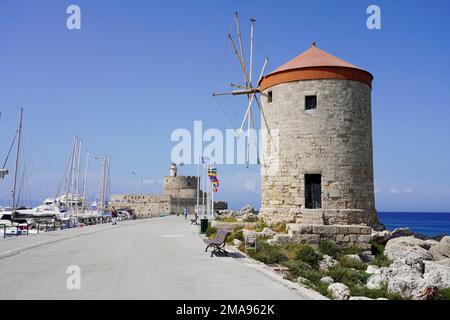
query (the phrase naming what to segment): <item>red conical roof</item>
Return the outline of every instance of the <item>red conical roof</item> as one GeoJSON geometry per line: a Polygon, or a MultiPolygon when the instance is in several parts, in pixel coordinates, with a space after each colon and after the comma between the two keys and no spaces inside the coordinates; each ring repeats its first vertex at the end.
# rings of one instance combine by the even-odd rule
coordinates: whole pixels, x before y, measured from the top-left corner
{"type": "Polygon", "coordinates": [[[370,73],[328,53],[316,47],[315,41],[313,42],[312,47],[290,61],[283,65],[264,77],[260,83],[260,90],[262,91],[271,86],[282,83],[303,80],[326,79],[342,79],[359,81],[366,83],[370,86],[374,77],[370,73]]]}
{"type": "Polygon", "coordinates": [[[324,66],[341,67],[354,68],[359,69],[359,68],[318,48],[317,49],[316,45],[314,41],[312,45],[309,49],[274,71],[272,73],[288,70],[311,67],[326,67],[324,66]]]}

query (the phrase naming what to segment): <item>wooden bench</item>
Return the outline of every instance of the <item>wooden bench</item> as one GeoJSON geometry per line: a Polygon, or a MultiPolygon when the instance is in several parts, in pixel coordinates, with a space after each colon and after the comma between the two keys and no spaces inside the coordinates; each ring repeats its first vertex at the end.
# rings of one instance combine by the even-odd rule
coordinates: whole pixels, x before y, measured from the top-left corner
{"type": "Polygon", "coordinates": [[[191,219],[191,225],[199,225],[198,218],[198,217],[199,216],[195,215],[194,219],[191,219]]]}
{"type": "Polygon", "coordinates": [[[228,252],[225,249],[225,247],[227,240],[231,233],[229,230],[223,229],[219,229],[214,239],[204,239],[204,241],[207,245],[205,252],[207,252],[209,248],[213,248],[213,250],[211,253],[211,257],[213,257],[214,253],[218,253],[221,252],[228,256],[228,252]]]}

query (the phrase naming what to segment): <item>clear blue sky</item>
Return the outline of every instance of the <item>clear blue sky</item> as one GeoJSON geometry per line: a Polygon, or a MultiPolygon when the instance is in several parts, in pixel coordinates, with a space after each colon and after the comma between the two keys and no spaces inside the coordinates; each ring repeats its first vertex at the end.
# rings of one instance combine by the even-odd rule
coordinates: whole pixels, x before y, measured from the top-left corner
{"type": "MultiPolygon", "coordinates": [[[[214,89],[225,88],[229,80],[239,75],[227,45],[227,37],[235,9],[240,12],[244,35],[248,39],[248,18],[257,18],[256,59],[260,65],[265,54],[270,58],[269,71],[281,65],[308,48],[314,39],[319,47],[374,74],[373,107],[374,152],[377,206],[379,211],[450,211],[450,89],[450,1],[444,1],[143,1],[75,1],[51,0],[39,1],[1,0],[0,5],[0,109],[2,116],[0,124],[0,161],[4,159],[16,125],[18,104],[25,108],[24,152],[28,169],[27,197],[40,200],[55,193],[70,153],[72,134],[77,133],[85,140],[87,149],[94,154],[112,154],[113,193],[139,191],[139,180],[130,173],[134,171],[155,182],[144,185],[147,192],[158,192],[162,186],[156,181],[168,173],[171,147],[170,135],[175,128],[192,129],[194,120],[203,120],[205,128],[225,129],[229,126],[210,95],[214,89]],[[69,31],[66,27],[66,7],[71,4],[80,5],[82,12],[82,31],[69,31]],[[366,7],[371,4],[380,5],[382,13],[382,30],[371,31],[366,28],[366,7]]],[[[233,208],[249,203],[259,207],[259,179],[257,166],[246,169],[243,165],[220,167],[221,191],[217,197],[228,200],[233,208]]],[[[242,112],[244,105],[237,100],[224,100],[236,128],[240,122],[233,112],[242,112]]],[[[0,183],[0,205],[11,185],[8,179],[0,183]]],[[[99,163],[92,166],[90,191],[93,195],[99,163]]],[[[181,168],[182,174],[196,174],[194,165],[181,168]]]]}

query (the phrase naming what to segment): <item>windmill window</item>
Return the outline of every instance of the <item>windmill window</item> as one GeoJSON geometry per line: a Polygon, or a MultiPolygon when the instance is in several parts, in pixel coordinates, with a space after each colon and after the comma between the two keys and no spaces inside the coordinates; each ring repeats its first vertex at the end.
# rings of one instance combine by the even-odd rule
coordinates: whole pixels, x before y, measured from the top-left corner
{"type": "Polygon", "coordinates": [[[313,96],[305,96],[305,110],[309,110],[316,109],[317,107],[317,96],[315,95],[311,95],[313,96]]]}
{"type": "Polygon", "coordinates": [[[269,91],[268,94],[268,103],[271,103],[273,100],[273,95],[272,91],[269,91]]]}

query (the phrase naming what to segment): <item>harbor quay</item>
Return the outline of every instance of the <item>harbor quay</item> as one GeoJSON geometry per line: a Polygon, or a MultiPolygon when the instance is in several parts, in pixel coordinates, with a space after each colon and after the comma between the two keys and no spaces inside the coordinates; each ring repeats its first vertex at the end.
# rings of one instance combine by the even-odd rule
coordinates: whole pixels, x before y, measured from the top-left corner
{"type": "Polygon", "coordinates": [[[2,274],[0,281],[0,299],[61,299],[65,300],[80,299],[234,299],[242,300],[277,299],[301,300],[324,299],[321,295],[313,291],[289,282],[271,271],[266,270],[262,265],[239,254],[231,252],[229,257],[223,256],[210,257],[210,253],[205,253],[205,247],[198,226],[190,225],[189,220],[173,215],[159,218],[123,221],[116,226],[104,224],[6,239],[0,242],[0,267],[2,274]]]}

